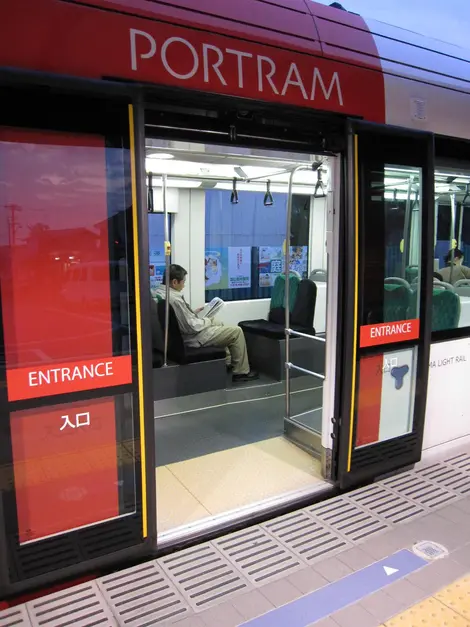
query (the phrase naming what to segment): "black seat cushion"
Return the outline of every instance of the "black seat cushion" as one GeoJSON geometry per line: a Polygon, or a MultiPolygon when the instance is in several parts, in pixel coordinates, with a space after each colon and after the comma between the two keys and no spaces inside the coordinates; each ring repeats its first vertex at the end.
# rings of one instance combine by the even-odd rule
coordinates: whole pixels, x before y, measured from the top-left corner
{"type": "Polygon", "coordinates": [[[225,349],[217,347],[208,346],[204,347],[200,347],[194,348],[185,346],[186,355],[187,363],[195,363],[221,359],[225,359],[226,354],[225,349]]]}
{"type": "Polygon", "coordinates": [[[317,292],[317,287],[315,283],[308,279],[304,279],[299,283],[297,297],[292,312],[290,321],[292,329],[296,326],[311,329],[313,325],[316,304],[317,292]]]}
{"type": "MultiPolygon", "coordinates": [[[[173,307],[170,304],[169,309],[168,344],[168,359],[182,365],[225,358],[225,351],[223,348],[211,347],[202,347],[192,348],[185,346],[173,307]]],[[[157,305],[160,324],[163,329],[165,325],[165,301],[161,300],[157,305]]]]}
{"type": "Polygon", "coordinates": [[[152,349],[152,364],[154,368],[158,368],[162,366],[164,361],[163,357],[164,351],[164,340],[163,331],[160,322],[157,304],[151,295],[150,304],[150,321],[151,327],[152,349]]]}

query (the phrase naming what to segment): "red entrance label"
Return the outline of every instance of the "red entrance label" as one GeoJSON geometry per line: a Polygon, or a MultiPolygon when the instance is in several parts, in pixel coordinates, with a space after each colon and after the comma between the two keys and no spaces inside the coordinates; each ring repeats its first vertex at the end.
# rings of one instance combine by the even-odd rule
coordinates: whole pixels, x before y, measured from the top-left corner
{"type": "Polygon", "coordinates": [[[414,340],[419,338],[419,319],[400,321],[371,325],[361,326],[360,331],[360,347],[367,347],[406,341],[409,340],[414,340]]]}
{"type": "Polygon", "coordinates": [[[7,370],[7,388],[9,401],[29,399],[101,388],[132,383],[132,367],[131,356],[123,356],[64,363],[7,370]]]}

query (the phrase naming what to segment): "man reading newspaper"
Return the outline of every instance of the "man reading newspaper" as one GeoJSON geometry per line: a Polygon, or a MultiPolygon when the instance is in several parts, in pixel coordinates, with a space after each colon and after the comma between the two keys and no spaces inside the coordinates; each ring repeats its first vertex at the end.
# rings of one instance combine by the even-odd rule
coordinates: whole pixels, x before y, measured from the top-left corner
{"type": "MultiPolygon", "coordinates": [[[[227,355],[227,363],[233,370],[232,377],[234,382],[249,381],[259,378],[257,372],[250,370],[245,339],[242,329],[237,326],[225,326],[214,318],[206,317],[201,318],[197,315],[203,308],[193,311],[184,298],[182,292],[185,286],[187,272],[181,265],[171,264],[169,270],[169,299],[175,313],[184,342],[189,347],[211,346],[225,348],[227,355]]],[[[162,283],[156,293],[165,300],[166,294],[166,271],[162,283]]]]}

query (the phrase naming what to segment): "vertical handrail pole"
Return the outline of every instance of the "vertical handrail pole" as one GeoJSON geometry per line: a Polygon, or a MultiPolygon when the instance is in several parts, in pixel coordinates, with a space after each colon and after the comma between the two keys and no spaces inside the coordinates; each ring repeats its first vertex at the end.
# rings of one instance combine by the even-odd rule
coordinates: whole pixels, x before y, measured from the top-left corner
{"type": "Polygon", "coordinates": [[[404,248],[403,253],[402,274],[402,278],[406,279],[406,268],[409,263],[410,238],[411,234],[411,196],[413,181],[411,175],[408,182],[407,198],[406,203],[405,215],[404,230],[404,248]]]}
{"type": "Polygon", "coordinates": [[[450,276],[449,281],[452,285],[452,275],[454,267],[455,252],[454,251],[453,241],[455,238],[456,213],[456,197],[455,193],[450,194],[451,206],[451,225],[450,248],[450,276]]]}
{"type": "Polygon", "coordinates": [[[164,219],[164,234],[165,242],[164,246],[165,258],[165,317],[164,340],[164,367],[167,366],[168,338],[169,330],[169,309],[170,279],[170,261],[169,238],[168,210],[167,206],[167,174],[162,174],[162,196],[164,219]]]}
{"type": "Polygon", "coordinates": [[[462,250],[462,241],[463,225],[464,211],[464,207],[463,202],[460,206],[459,222],[458,241],[457,247],[461,250],[462,250]]]}
{"type": "Polygon", "coordinates": [[[285,378],[286,382],[285,393],[285,408],[286,418],[290,418],[290,370],[289,366],[290,360],[290,336],[289,332],[290,326],[290,246],[291,221],[292,211],[293,182],[294,176],[299,170],[306,169],[305,166],[297,166],[290,172],[288,188],[287,213],[286,220],[286,235],[284,256],[285,262],[284,266],[284,271],[286,279],[285,288],[285,378]]]}

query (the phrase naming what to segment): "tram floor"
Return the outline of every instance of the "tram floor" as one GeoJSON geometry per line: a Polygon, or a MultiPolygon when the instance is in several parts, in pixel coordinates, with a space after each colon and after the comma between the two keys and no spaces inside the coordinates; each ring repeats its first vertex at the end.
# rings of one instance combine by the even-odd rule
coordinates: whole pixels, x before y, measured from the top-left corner
{"type": "MultiPolygon", "coordinates": [[[[160,533],[220,515],[270,501],[323,483],[319,461],[284,437],[284,383],[262,379],[255,384],[155,403],[155,429],[158,524],[160,533]]],[[[321,412],[323,389],[308,377],[293,379],[291,399],[291,414],[300,416],[306,425],[321,434],[321,412]]]]}

